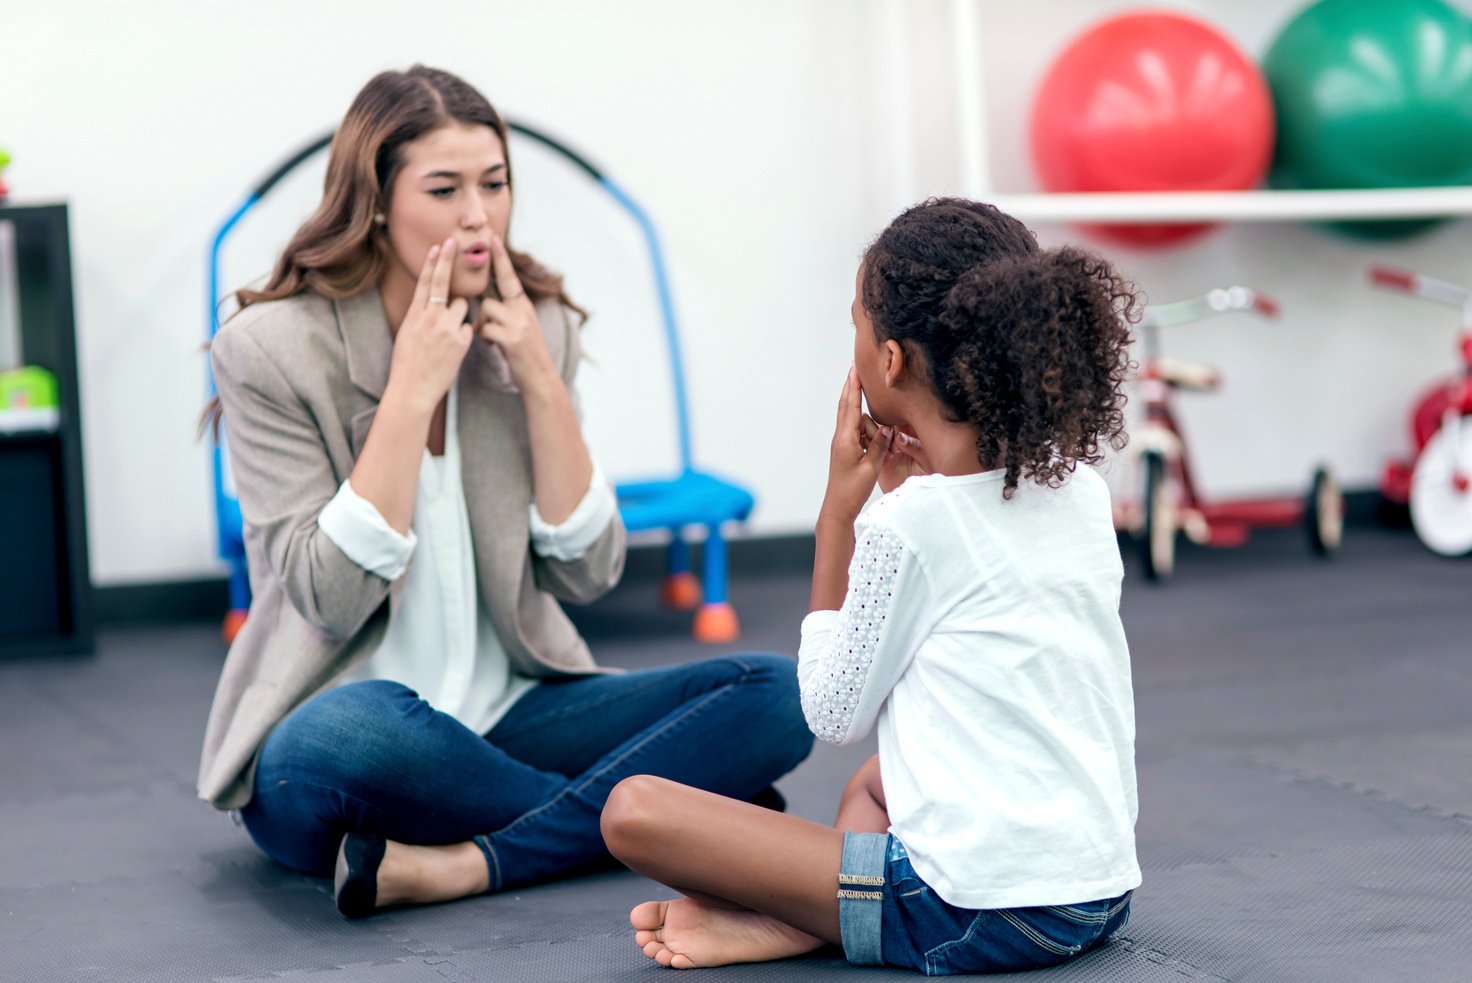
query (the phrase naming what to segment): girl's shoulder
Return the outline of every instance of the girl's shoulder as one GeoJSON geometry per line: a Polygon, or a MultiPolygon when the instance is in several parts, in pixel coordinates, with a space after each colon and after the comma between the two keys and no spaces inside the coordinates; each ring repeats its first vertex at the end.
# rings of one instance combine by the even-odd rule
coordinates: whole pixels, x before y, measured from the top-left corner
{"type": "Polygon", "coordinates": [[[943,542],[976,534],[980,528],[998,528],[1041,523],[1045,525],[1067,522],[1080,515],[1090,516],[1110,512],[1108,485],[1092,467],[1080,466],[1055,488],[1024,479],[1010,498],[1004,496],[1005,474],[1001,469],[956,477],[938,474],[912,476],[897,488],[876,500],[862,513],[855,528],[890,529],[911,543],[943,542]]]}
{"type": "Polygon", "coordinates": [[[1004,477],[1004,471],[994,470],[973,474],[954,476],[936,474],[911,476],[895,489],[877,499],[864,514],[871,515],[875,521],[901,521],[905,518],[929,513],[945,498],[972,498],[992,496],[1000,500],[1004,477]]]}
{"type": "Polygon", "coordinates": [[[909,478],[898,487],[876,499],[861,513],[856,523],[856,529],[888,529],[903,536],[906,529],[923,523],[924,517],[935,509],[939,493],[951,479],[941,475],[917,476],[909,478]]]}

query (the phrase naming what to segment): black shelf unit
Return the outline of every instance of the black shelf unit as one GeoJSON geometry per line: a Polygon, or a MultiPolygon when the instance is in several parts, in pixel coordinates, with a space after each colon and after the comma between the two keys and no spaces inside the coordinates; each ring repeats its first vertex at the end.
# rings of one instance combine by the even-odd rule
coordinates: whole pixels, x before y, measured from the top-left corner
{"type": "Polygon", "coordinates": [[[0,600],[0,656],[91,653],[93,645],[92,592],[88,559],[68,211],[65,204],[0,204],[0,222],[13,228],[19,363],[42,366],[56,376],[59,390],[59,423],[55,430],[0,432],[0,600]]]}

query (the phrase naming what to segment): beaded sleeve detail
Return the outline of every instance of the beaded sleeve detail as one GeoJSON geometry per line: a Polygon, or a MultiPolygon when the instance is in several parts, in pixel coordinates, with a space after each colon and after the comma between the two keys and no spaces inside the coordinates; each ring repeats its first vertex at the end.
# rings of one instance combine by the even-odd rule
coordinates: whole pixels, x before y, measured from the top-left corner
{"type": "Polygon", "coordinates": [[[897,534],[884,527],[870,526],[859,529],[849,573],[849,588],[830,634],[820,652],[815,654],[811,672],[802,673],[801,698],[805,716],[816,737],[832,743],[842,743],[852,735],[860,705],[880,703],[894,679],[888,679],[884,694],[865,693],[891,614],[906,549],[897,534]]]}

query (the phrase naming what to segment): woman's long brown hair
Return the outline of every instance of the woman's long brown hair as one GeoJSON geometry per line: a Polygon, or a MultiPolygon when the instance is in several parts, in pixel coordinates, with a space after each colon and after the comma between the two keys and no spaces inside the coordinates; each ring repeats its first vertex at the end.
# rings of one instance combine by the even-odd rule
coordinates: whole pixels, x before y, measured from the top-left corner
{"type": "MultiPolygon", "coordinates": [[[[311,291],[329,299],[355,295],[376,282],[389,255],[389,240],[373,217],[387,210],[389,190],[402,164],[405,145],[449,123],[488,126],[496,133],[508,154],[506,180],[513,188],[506,124],[487,99],[469,84],[451,73],[416,64],[406,71],[384,71],[370,80],[356,96],[331,141],[322,202],[291,238],[262,289],[241,289],[234,294],[240,307],[311,291]]],[[[561,279],[528,255],[508,247],[514,268],[528,295],[535,301],[555,299],[586,317],[586,313],[568,298],[561,279]]],[[[200,429],[219,425],[220,406],[217,395],[207,404],[200,429]]]]}

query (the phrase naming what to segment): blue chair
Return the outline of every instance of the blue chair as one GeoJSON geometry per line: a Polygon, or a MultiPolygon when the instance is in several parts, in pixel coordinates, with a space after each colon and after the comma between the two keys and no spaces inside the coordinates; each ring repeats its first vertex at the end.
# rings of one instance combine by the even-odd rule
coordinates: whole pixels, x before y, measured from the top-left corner
{"type": "MultiPolygon", "coordinates": [[[[568,160],[608,192],[639,226],[648,249],[659,299],[674,392],[674,410],[678,427],[680,471],[677,475],[615,484],[621,516],[629,531],[667,529],[670,533],[666,574],[661,589],[661,601],[667,606],[683,610],[696,609],[693,630],[698,641],[728,643],[740,635],[739,620],[727,596],[727,550],[722,528],[726,522],[746,520],[756,503],[751,492],[737,484],[693,466],[689,419],[678,328],[658,235],[647,213],[618,185],[585,158],[560,141],[523,124],[508,121],[510,130],[541,144],[568,160]],[[695,577],[686,529],[705,529],[701,579],[695,577]]],[[[231,640],[244,621],[250,598],[239,507],[228,474],[228,456],[222,433],[213,450],[214,484],[220,555],[230,567],[230,610],[223,629],[227,641],[231,640]]],[[[302,148],[255,187],[214,236],[209,261],[210,338],[219,329],[218,306],[220,301],[219,260],[226,237],[250,209],[293,169],[331,144],[331,133],[302,148]]],[[[211,374],[208,385],[213,396],[215,383],[211,374]]]]}

